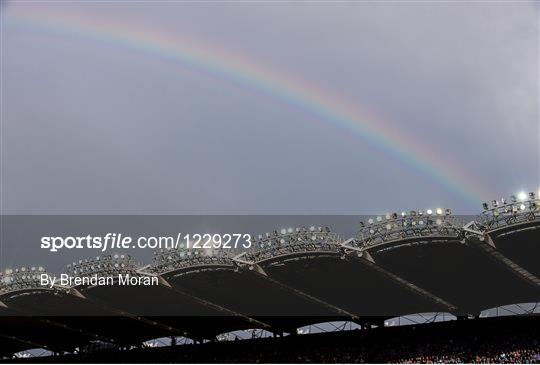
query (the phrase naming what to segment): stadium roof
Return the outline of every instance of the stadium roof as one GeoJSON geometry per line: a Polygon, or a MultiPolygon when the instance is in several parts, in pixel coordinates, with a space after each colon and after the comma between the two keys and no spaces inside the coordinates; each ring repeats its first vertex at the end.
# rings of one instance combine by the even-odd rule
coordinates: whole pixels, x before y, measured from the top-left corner
{"type": "Polygon", "coordinates": [[[307,324],[335,320],[351,320],[360,323],[416,313],[448,312],[457,316],[478,315],[482,310],[510,304],[540,301],[540,269],[537,258],[540,251],[540,219],[539,200],[532,194],[527,198],[493,203],[473,222],[461,222],[448,211],[419,211],[375,217],[365,222],[355,238],[343,239],[326,228],[312,227],[276,232],[260,237],[253,248],[240,254],[233,254],[223,251],[204,254],[201,250],[166,250],[157,252],[151,265],[140,267],[128,256],[121,255],[82,260],[69,268],[70,275],[82,276],[118,274],[157,278],[158,286],[90,285],[46,288],[39,285],[39,276],[46,271],[42,268],[21,268],[0,273],[0,355],[8,355],[22,350],[39,347],[57,352],[68,351],[95,341],[124,345],[136,344],[149,339],[170,336],[181,336],[197,339],[212,338],[221,333],[248,328],[262,328],[272,332],[289,332],[307,324]]]}

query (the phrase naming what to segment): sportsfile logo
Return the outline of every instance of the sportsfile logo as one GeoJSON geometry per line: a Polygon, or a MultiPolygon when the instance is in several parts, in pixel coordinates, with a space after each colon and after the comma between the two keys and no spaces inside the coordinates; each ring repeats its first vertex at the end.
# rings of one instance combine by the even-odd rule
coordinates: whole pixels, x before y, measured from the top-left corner
{"type": "Polygon", "coordinates": [[[253,238],[250,234],[244,233],[208,234],[187,234],[177,233],[176,235],[164,236],[139,236],[135,238],[129,235],[121,233],[108,233],[103,236],[95,236],[91,235],[81,236],[45,236],[41,237],[41,248],[53,252],[57,252],[62,249],[80,249],[87,248],[100,250],[102,253],[108,250],[137,248],[162,249],[194,248],[195,249],[236,249],[240,248],[247,249],[252,246],[253,238]]]}

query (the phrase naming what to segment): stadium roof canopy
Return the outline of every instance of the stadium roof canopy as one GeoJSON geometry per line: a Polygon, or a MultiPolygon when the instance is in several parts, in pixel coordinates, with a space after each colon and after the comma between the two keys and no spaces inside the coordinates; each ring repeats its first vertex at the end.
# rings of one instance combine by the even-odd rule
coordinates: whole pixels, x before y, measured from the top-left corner
{"type": "Polygon", "coordinates": [[[419,211],[375,217],[364,222],[356,238],[343,239],[326,228],[310,227],[271,233],[259,238],[252,249],[239,254],[229,254],[225,251],[206,253],[200,250],[164,250],[157,252],[151,265],[140,267],[128,256],[121,255],[82,260],[68,268],[68,274],[76,276],[127,274],[137,277],[156,277],[158,285],[144,286],[114,285],[110,286],[86,285],[47,288],[39,285],[39,275],[45,273],[44,268],[21,268],[0,273],[0,356],[32,348],[44,348],[56,352],[68,351],[98,341],[127,346],[158,337],[181,336],[196,339],[212,338],[221,333],[250,328],[261,328],[275,333],[289,332],[308,324],[336,320],[350,320],[360,323],[368,323],[386,318],[425,312],[447,312],[459,316],[478,315],[482,310],[515,303],[540,302],[540,266],[537,259],[540,252],[540,217],[539,200],[533,194],[525,199],[511,198],[509,202],[495,202],[472,222],[461,222],[448,211],[419,211]]]}

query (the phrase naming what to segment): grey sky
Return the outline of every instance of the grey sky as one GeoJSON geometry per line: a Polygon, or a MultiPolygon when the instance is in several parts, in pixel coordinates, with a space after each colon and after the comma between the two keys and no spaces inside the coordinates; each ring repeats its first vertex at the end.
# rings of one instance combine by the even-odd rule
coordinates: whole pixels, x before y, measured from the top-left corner
{"type": "Polygon", "coordinates": [[[369,106],[396,128],[459,166],[475,181],[486,184],[484,194],[475,205],[361,137],[316,119],[314,115],[272,98],[177,63],[162,62],[144,54],[76,37],[56,37],[5,25],[3,35],[2,205],[4,213],[257,213],[364,214],[445,205],[461,213],[479,212],[481,200],[509,195],[520,189],[537,189],[539,184],[538,63],[538,5],[534,3],[294,3],[51,3],[21,3],[14,0],[2,9],[3,18],[24,18],[27,14],[58,15],[61,19],[84,13],[87,18],[133,25],[160,34],[178,35],[253,61],[278,73],[288,74],[315,85],[348,104],[369,106]]]}

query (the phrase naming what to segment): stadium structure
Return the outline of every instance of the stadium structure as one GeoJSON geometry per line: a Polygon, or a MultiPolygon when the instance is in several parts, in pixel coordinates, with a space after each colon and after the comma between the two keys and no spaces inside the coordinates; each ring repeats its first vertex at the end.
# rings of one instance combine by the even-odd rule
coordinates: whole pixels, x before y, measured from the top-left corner
{"type": "Polygon", "coordinates": [[[475,318],[484,310],[514,304],[540,302],[540,201],[535,193],[522,194],[483,205],[483,213],[468,221],[453,215],[450,209],[421,210],[376,216],[361,223],[358,235],[345,239],[325,227],[306,227],[276,231],[258,236],[253,247],[241,253],[228,251],[210,252],[192,249],[159,250],[150,265],[138,265],[127,254],[80,260],[66,268],[70,275],[81,276],[119,274],[158,278],[159,286],[104,286],[40,287],[39,275],[46,272],[43,267],[6,270],[0,274],[0,358],[9,359],[22,351],[38,348],[57,354],[80,354],[97,343],[115,348],[130,348],[154,338],[187,338],[199,343],[216,339],[220,334],[255,328],[272,333],[277,337],[294,333],[301,327],[322,322],[347,321],[364,328],[384,327],[384,321],[391,318],[420,313],[448,313],[460,319],[475,318]]]}

